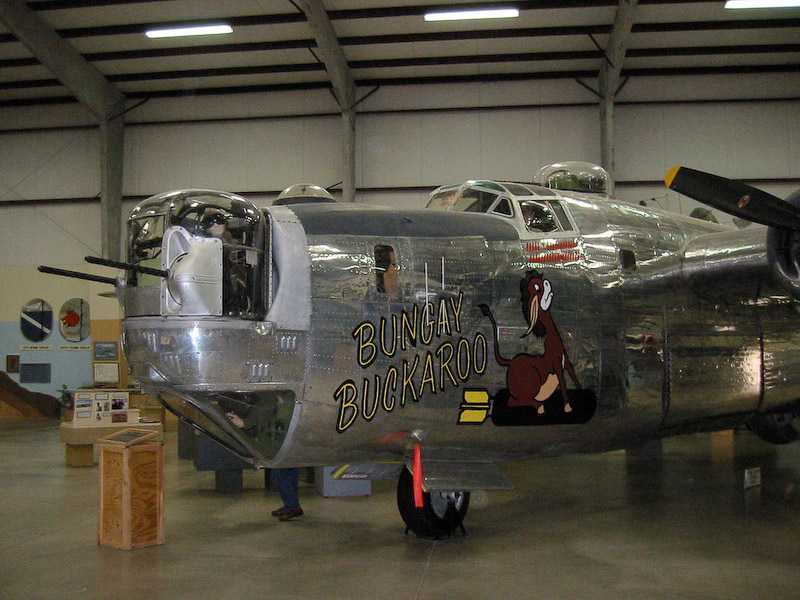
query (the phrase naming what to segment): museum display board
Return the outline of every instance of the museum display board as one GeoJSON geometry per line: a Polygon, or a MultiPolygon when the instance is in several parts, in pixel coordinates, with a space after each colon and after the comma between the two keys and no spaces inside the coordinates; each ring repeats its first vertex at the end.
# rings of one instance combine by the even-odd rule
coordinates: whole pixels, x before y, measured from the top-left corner
{"type": "Polygon", "coordinates": [[[130,408],[130,395],[129,391],[115,390],[91,389],[93,390],[75,390],[74,395],[74,409],[72,423],[74,427],[89,427],[122,423],[139,423],[139,410],[130,408]]]}

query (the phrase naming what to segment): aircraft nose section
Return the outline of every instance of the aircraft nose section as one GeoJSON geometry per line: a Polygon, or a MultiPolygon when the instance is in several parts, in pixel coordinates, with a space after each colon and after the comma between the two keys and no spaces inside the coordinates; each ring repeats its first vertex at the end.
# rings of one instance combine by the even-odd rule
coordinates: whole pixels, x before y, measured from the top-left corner
{"type": "Polygon", "coordinates": [[[176,318],[137,317],[123,319],[123,344],[132,375],[148,393],[159,399],[165,406],[241,456],[254,458],[258,464],[268,465],[280,448],[293,416],[294,400],[302,389],[308,332],[277,329],[268,323],[225,319],[188,320],[176,318]]]}
{"type": "Polygon", "coordinates": [[[302,381],[304,364],[303,350],[308,333],[300,331],[276,331],[262,323],[222,320],[170,320],[154,318],[136,318],[123,320],[123,343],[133,378],[142,383],[152,382],[158,384],[166,382],[180,389],[205,391],[258,390],[265,388],[283,388],[295,381],[302,381]]]}

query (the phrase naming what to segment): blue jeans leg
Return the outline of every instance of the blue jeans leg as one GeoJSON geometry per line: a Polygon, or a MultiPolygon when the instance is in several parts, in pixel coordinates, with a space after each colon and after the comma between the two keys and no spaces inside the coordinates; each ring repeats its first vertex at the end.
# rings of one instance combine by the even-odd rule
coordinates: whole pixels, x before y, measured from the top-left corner
{"type": "Polygon", "coordinates": [[[271,472],[276,476],[278,491],[284,504],[287,509],[293,510],[300,507],[299,498],[299,468],[291,468],[289,469],[275,469],[271,472]]]}

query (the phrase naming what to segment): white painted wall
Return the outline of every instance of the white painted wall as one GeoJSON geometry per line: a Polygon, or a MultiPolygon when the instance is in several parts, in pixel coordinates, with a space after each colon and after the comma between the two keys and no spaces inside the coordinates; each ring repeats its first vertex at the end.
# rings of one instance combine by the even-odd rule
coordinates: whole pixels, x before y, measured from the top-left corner
{"type": "MultiPolygon", "coordinates": [[[[539,166],[562,159],[599,161],[599,117],[592,93],[571,80],[378,89],[361,104],[357,124],[357,187],[364,189],[357,201],[401,207],[422,207],[430,188],[471,178],[530,180],[539,166]]],[[[181,187],[204,187],[245,193],[277,191],[300,181],[329,186],[341,180],[341,119],[330,95],[324,91],[263,95],[153,100],[127,114],[124,194],[139,197],[181,187]],[[210,121],[215,114],[235,120],[210,121]]],[[[682,164],[736,178],[780,181],[758,185],[783,197],[795,188],[800,172],[800,75],[752,78],[719,76],[695,78],[660,78],[632,81],[622,90],[616,112],[617,196],[630,201],[650,200],[670,210],[689,212],[696,204],[669,192],[658,183],[673,165],[682,164]],[[794,96],[795,100],[747,101],[768,89],[774,98],[794,96]]],[[[100,249],[99,210],[96,202],[11,205],[18,200],[93,198],[99,195],[98,135],[78,105],[0,110],[0,266],[79,263],[84,255],[100,249]]]]}

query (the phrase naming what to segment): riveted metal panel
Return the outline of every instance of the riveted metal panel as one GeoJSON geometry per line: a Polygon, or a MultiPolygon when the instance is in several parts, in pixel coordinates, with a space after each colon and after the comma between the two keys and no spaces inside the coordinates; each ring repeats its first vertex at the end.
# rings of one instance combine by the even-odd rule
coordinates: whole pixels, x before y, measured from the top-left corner
{"type": "Polygon", "coordinates": [[[671,351],[669,369],[669,396],[664,423],[665,428],[697,420],[751,412],[756,410],[760,402],[762,387],[762,354],[758,329],[745,326],[722,326],[691,324],[691,331],[682,332],[675,323],[671,323],[669,337],[671,351]]]}

